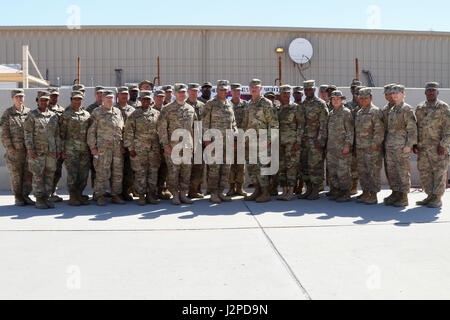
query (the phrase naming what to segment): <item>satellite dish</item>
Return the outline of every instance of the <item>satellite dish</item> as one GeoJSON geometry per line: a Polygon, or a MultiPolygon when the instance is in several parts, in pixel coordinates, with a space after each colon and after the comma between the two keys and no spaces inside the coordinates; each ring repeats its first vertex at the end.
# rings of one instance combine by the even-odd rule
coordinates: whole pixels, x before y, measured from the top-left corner
{"type": "Polygon", "coordinates": [[[309,62],[313,55],[313,48],[310,42],[307,40],[303,38],[298,38],[294,40],[290,43],[289,49],[289,53],[290,57],[295,63],[300,64],[304,64],[308,62],[309,62]]]}

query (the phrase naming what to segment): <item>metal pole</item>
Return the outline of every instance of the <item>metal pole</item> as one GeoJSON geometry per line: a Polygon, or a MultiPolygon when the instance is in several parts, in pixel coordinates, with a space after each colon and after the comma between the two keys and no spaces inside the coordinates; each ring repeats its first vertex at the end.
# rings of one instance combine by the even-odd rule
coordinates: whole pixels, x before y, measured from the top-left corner
{"type": "Polygon", "coordinates": [[[160,70],[160,58],[158,55],[157,62],[157,72],[158,86],[161,86],[160,70]]]}
{"type": "Polygon", "coordinates": [[[356,71],[356,75],[355,79],[358,80],[359,80],[359,60],[357,57],[355,60],[356,71]]]}
{"type": "Polygon", "coordinates": [[[282,59],[280,54],[278,58],[279,68],[279,85],[282,86],[282,59]]]}
{"type": "Polygon", "coordinates": [[[81,74],[80,69],[81,61],[79,56],[78,58],[78,65],[77,74],[78,84],[80,84],[80,78],[81,74]]]}
{"type": "Polygon", "coordinates": [[[28,45],[24,45],[23,47],[23,51],[22,70],[22,74],[23,78],[22,80],[23,84],[23,88],[26,89],[29,87],[28,74],[29,70],[28,61],[28,45]]]}

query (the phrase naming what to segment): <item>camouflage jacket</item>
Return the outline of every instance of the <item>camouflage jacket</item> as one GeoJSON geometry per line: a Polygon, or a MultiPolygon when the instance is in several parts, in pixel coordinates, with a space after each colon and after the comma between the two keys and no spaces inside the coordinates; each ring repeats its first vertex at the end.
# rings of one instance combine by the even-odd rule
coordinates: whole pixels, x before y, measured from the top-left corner
{"type": "Polygon", "coordinates": [[[357,101],[353,100],[348,102],[345,105],[345,107],[349,109],[352,113],[352,114],[355,119],[357,113],[360,109],[360,107],[357,101]]]}
{"type": "Polygon", "coordinates": [[[304,109],[300,106],[294,103],[291,103],[286,105],[281,105],[277,115],[279,120],[280,140],[280,145],[288,145],[297,143],[301,145],[304,130],[305,126],[305,118],[304,109]]]}
{"type": "Polygon", "coordinates": [[[268,130],[267,135],[268,142],[271,140],[271,133],[270,129],[279,129],[279,124],[278,119],[271,102],[266,98],[261,96],[257,101],[249,100],[247,111],[246,111],[243,123],[243,129],[245,130],[252,129],[256,130],[256,134],[258,134],[258,130],[263,129],[268,130]]]}
{"type": "Polygon", "coordinates": [[[203,103],[205,104],[210,100],[212,99],[210,99],[208,100],[204,98],[201,96],[197,98],[199,99],[198,100],[203,103]]]}
{"type": "Polygon", "coordinates": [[[236,124],[239,129],[242,129],[243,127],[243,123],[248,106],[248,104],[246,101],[242,100],[237,104],[234,104],[232,100],[230,100],[230,102],[233,107],[234,115],[235,113],[236,124]]]}
{"type": "Polygon", "coordinates": [[[21,112],[17,111],[15,107],[13,106],[7,109],[3,114],[0,121],[1,130],[1,140],[4,147],[7,151],[11,149],[22,150],[26,148],[25,144],[24,131],[24,123],[27,117],[30,112],[30,109],[24,106],[23,107],[21,112]]]}
{"type": "Polygon", "coordinates": [[[400,106],[395,106],[389,111],[388,115],[387,132],[385,144],[386,148],[399,148],[408,147],[412,148],[417,142],[417,125],[415,116],[410,106],[403,102],[400,106]]]}
{"type": "Polygon", "coordinates": [[[346,146],[352,149],[354,140],[354,122],[352,114],[350,110],[346,107],[342,106],[339,110],[333,109],[329,115],[328,124],[328,133],[327,150],[338,150],[340,151],[346,146]]]}
{"type": "Polygon", "coordinates": [[[135,110],[135,108],[127,104],[125,107],[122,107],[118,104],[116,104],[115,107],[121,111],[124,123],[125,123],[128,118],[135,110]]]}
{"type": "Polygon", "coordinates": [[[447,149],[450,147],[450,109],[447,103],[440,100],[435,101],[434,103],[423,102],[419,104],[416,110],[416,114],[418,130],[418,144],[419,148],[425,148],[430,147],[434,148],[438,145],[447,149]]]}
{"type": "Polygon", "coordinates": [[[206,105],[202,102],[197,100],[195,103],[191,102],[189,99],[185,101],[194,108],[196,112],[198,119],[201,119],[201,117],[203,110],[205,106],[206,105]]]}
{"type": "Polygon", "coordinates": [[[324,148],[326,144],[327,134],[327,125],[328,117],[329,113],[326,105],[324,101],[314,96],[311,100],[305,99],[301,105],[304,109],[306,122],[305,127],[303,138],[303,142],[313,141],[315,144],[318,143],[324,148]]]}
{"type": "Polygon", "coordinates": [[[93,111],[92,116],[92,124],[88,131],[88,144],[91,150],[95,149],[99,150],[104,149],[109,149],[122,146],[123,136],[124,122],[121,111],[117,108],[113,107],[109,110],[103,106],[101,106],[93,111]]]}
{"type": "Polygon", "coordinates": [[[220,101],[217,97],[207,102],[203,110],[202,117],[202,124],[204,132],[209,129],[215,129],[220,130],[222,134],[224,139],[226,138],[226,130],[229,129],[237,134],[237,127],[235,119],[233,107],[229,100],[220,101]]]}
{"type": "Polygon", "coordinates": [[[61,119],[61,118],[63,114],[66,109],[60,105],[58,104],[54,106],[49,105],[48,108],[49,110],[53,112],[61,119]]]}
{"type": "Polygon", "coordinates": [[[69,106],[62,115],[60,123],[60,132],[62,143],[62,152],[83,152],[88,151],[87,136],[88,130],[91,123],[91,115],[87,111],[80,108],[80,111],[75,111],[72,106],[69,106]]]}
{"type": "Polygon", "coordinates": [[[383,121],[383,117],[382,113],[379,108],[378,108],[372,104],[369,108],[361,108],[357,113],[355,122],[356,140],[356,148],[369,148],[373,146],[381,147],[385,137],[385,129],[383,121]]]}
{"type": "Polygon", "coordinates": [[[130,150],[134,150],[138,152],[145,151],[153,149],[159,152],[160,148],[157,127],[158,120],[160,112],[153,108],[150,107],[146,110],[140,108],[135,111],[126,121],[124,133],[124,146],[130,150]]]}
{"type": "Polygon", "coordinates": [[[89,105],[86,109],[86,111],[90,113],[91,115],[93,111],[97,108],[101,106],[101,104],[99,104],[96,102],[92,103],[94,104],[89,105]]]}
{"type": "Polygon", "coordinates": [[[46,112],[41,112],[40,109],[35,109],[29,113],[24,125],[24,130],[25,142],[28,152],[33,151],[37,154],[40,155],[50,152],[54,152],[58,153],[61,152],[61,143],[59,129],[59,120],[57,115],[51,111],[47,109],[46,112]]]}
{"type": "Polygon", "coordinates": [[[160,144],[164,147],[171,146],[178,144],[178,142],[171,141],[172,133],[177,129],[184,129],[190,132],[193,138],[194,136],[194,122],[199,120],[193,107],[186,103],[180,104],[176,101],[175,101],[170,104],[164,107],[161,111],[160,116],[158,122],[158,132],[160,140],[160,144]]]}

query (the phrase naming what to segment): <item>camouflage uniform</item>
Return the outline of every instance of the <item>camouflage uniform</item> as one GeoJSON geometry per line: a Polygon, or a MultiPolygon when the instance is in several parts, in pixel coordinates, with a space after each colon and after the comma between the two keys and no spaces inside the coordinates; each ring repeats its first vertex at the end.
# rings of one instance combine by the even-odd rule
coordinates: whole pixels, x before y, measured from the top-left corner
{"type": "Polygon", "coordinates": [[[20,112],[13,106],[6,110],[1,117],[0,124],[2,130],[1,135],[1,140],[5,150],[5,158],[11,182],[11,188],[16,197],[20,199],[24,197],[28,197],[32,190],[31,186],[32,179],[32,175],[28,168],[28,159],[24,136],[24,122],[30,112],[30,109],[24,106],[20,112]],[[12,148],[15,152],[11,152],[12,148]]]}
{"type": "Polygon", "coordinates": [[[416,110],[416,114],[418,127],[418,147],[419,151],[418,158],[418,167],[422,184],[427,195],[443,196],[447,183],[447,174],[449,163],[449,153],[448,149],[450,144],[450,108],[446,103],[438,99],[433,103],[423,102],[419,104],[416,110]],[[439,145],[445,149],[444,155],[439,155],[437,151],[439,145]]]}
{"type": "Polygon", "coordinates": [[[124,123],[121,111],[113,106],[110,110],[102,106],[93,111],[92,116],[92,124],[88,131],[88,144],[91,151],[95,149],[99,151],[98,159],[94,159],[94,165],[96,172],[96,176],[94,192],[98,196],[103,196],[105,193],[105,184],[109,179],[111,186],[111,191],[113,196],[117,196],[122,193],[123,173],[123,140],[122,136],[124,127],[124,123]]]}
{"type": "Polygon", "coordinates": [[[151,194],[155,195],[157,186],[158,174],[160,163],[160,148],[157,129],[157,124],[160,112],[150,107],[146,110],[140,108],[131,114],[126,122],[124,136],[124,145],[128,150],[136,152],[136,157],[131,159],[131,165],[136,174],[135,183],[135,190],[140,195],[151,194]]]}
{"type": "Polygon", "coordinates": [[[89,113],[81,108],[77,112],[71,104],[65,111],[61,118],[61,126],[60,131],[62,142],[62,150],[65,154],[65,164],[67,172],[67,184],[69,192],[78,193],[82,193],[86,186],[89,174],[90,162],[90,151],[87,142],[87,134],[91,122],[89,113]]]}
{"type": "MultiPolygon", "coordinates": [[[[234,160],[234,164],[231,165],[230,170],[229,182],[230,186],[237,185],[242,187],[244,183],[245,173],[245,164],[237,164],[238,159],[237,156],[237,152],[235,152],[234,160]]],[[[236,123],[238,129],[243,129],[243,123],[246,111],[248,108],[248,104],[246,101],[242,100],[237,104],[230,100],[230,102],[233,107],[236,123]]]]}
{"type": "MultiPolygon", "coordinates": [[[[95,186],[95,180],[96,174],[94,164],[94,158],[92,154],[89,154],[90,160],[90,165],[91,181],[91,185],[93,189],[95,186]]],[[[92,103],[94,104],[89,105],[85,110],[91,114],[96,109],[102,105],[97,102],[92,103]]]]}
{"type": "MultiPolygon", "coordinates": [[[[190,192],[197,193],[201,194],[201,185],[203,181],[204,165],[205,164],[193,164],[192,168],[191,177],[190,188],[190,192]]],[[[188,99],[186,102],[194,108],[196,113],[197,119],[201,119],[201,116],[205,106],[205,104],[199,101],[193,102],[192,102],[188,99]]]]}
{"type": "MultiPolygon", "coordinates": [[[[57,159],[57,163],[56,170],[54,175],[54,179],[52,191],[52,194],[55,194],[57,187],[62,175],[62,168],[64,161],[61,156],[61,158],[57,159]]],[[[58,104],[54,106],[48,105],[48,109],[57,115],[59,123],[61,126],[61,122],[62,116],[65,110],[65,108],[58,104]]]]}
{"type": "Polygon", "coordinates": [[[209,129],[217,129],[222,133],[223,139],[223,164],[208,164],[208,187],[212,194],[219,192],[220,195],[228,186],[228,180],[230,172],[230,166],[232,165],[226,163],[226,130],[229,129],[236,133],[237,133],[237,128],[232,104],[228,100],[222,101],[217,98],[214,98],[206,103],[202,115],[202,122],[203,130],[205,131],[209,129]]]}
{"type": "Polygon", "coordinates": [[[86,109],[86,111],[90,113],[91,115],[93,111],[97,108],[101,106],[102,105],[97,102],[92,103],[94,104],[89,105],[86,109]]]}
{"type": "MultiPolygon", "coordinates": [[[[177,129],[184,129],[189,131],[193,138],[194,134],[194,122],[199,120],[193,107],[186,103],[179,104],[176,100],[162,109],[159,119],[158,126],[158,133],[160,138],[160,142],[164,148],[167,147],[173,147],[180,142],[171,141],[172,133],[177,129]]],[[[189,189],[192,165],[193,164],[174,164],[170,155],[165,155],[166,162],[168,167],[168,185],[169,191],[173,194],[180,191],[186,191],[189,189]]],[[[186,145],[184,151],[194,147],[185,141],[186,145]]]]}
{"type": "Polygon", "coordinates": [[[28,161],[30,170],[33,175],[33,187],[36,198],[48,199],[53,189],[54,177],[57,165],[57,154],[61,152],[61,144],[59,130],[59,119],[56,114],[49,110],[43,112],[39,109],[35,109],[29,113],[24,125],[24,130],[25,142],[28,152],[34,151],[37,156],[36,159],[29,157],[28,161]]]}
{"type": "MultiPolygon", "coordinates": [[[[389,113],[390,111],[395,105],[394,103],[389,103],[383,107],[381,111],[382,112],[382,116],[384,127],[384,135],[386,139],[387,130],[387,126],[389,113]]],[[[383,157],[385,174],[388,182],[388,184],[391,188],[391,184],[387,169],[386,154],[386,150],[383,142],[383,157]]],[[[385,94],[390,93],[392,88],[395,84],[391,84],[384,87],[384,92],[385,94]]]]}

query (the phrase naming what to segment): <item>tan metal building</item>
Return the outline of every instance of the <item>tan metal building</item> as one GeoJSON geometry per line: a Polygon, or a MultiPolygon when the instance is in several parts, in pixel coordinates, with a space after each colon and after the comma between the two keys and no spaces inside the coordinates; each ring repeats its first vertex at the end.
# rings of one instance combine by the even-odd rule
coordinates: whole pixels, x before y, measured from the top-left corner
{"type": "Polygon", "coordinates": [[[283,46],[282,63],[283,83],[302,84],[303,78],[287,53],[290,42],[297,37],[307,38],[312,44],[314,52],[310,68],[303,72],[304,77],[323,83],[345,86],[355,77],[355,58],[359,59],[361,80],[367,84],[367,77],[362,71],[370,71],[375,86],[381,86],[387,83],[398,82],[410,87],[422,87],[427,80],[439,81],[443,87],[450,87],[450,33],[370,30],[253,27],[158,26],[83,26],[78,30],[71,30],[64,27],[0,27],[0,64],[16,64],[22,61],[22,46],[27,44],[41,72],[55,85],[71,85],[77,76],[77,58],[81,57],[81,82],[90,86],[97,84],[112,86],[155,78],[157,74],[157,56],[161,59],[161,83],[214,81],[224,79],[245,84],[252,78],[261,78],[266,85],[273,85],[278,75],[278,58],[275,48],[283,46]]]}

